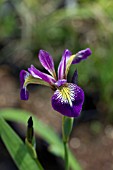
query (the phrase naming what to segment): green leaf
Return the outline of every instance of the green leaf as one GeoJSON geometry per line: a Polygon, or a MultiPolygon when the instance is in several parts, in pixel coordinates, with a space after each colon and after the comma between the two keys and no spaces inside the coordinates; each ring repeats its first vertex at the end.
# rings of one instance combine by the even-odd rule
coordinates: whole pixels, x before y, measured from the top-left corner
{"type": "Polygon", "coordinates": [[[1,138],[3,141],[7,149],[11,155],[17,166],[19,170],[27,170],[25,169],[33,170],[41,170],[38,167],[38,166],[35,161],[36,160],[33,160],[27,149],[25,145],[19,137],[13,130],[5,121],[3,118],[0,118],[0,134],[1,138]]]}
{"type": "MultiPolygon", "coordinates": [[[[64,160],[64,149],[62,141],[58,136],[54,130],[50,127],[49,126],[44,124],[42,121],[38,120],[36,116],[33,115],[29,112],[23,111],[25,110],[15,109],[4,109],[0,111],[0,116],[4,117],[6,119],[11,121],[15,121],[21,123],[23,123],[26,127],[26,123],[29,117],[32,116],[34,124],[34,128],[35,132],[39,135],[50,145],[49,147],[50,151],[58,156],[62,157],[64,160]]],[[[72,169],[73,170],[82,170],[82,169],[78,162],[75,158],[73,154],[72,154],[70,150],[69,153],[69,162],[70,166],[72,169]]]]}

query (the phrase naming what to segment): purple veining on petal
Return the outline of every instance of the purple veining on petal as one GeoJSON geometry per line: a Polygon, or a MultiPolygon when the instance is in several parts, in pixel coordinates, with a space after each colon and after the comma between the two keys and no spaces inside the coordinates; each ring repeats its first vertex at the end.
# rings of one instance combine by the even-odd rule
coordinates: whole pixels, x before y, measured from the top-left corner
{"type": "Polygon", "coordinates": [[[79,51],[76,55],[76,56],[72,63],[73,64],[79,63],[81,61],[87,59],[87,57],[91,55],[92,52],[91,52],[90,48],[87,48],[87,49],[79,51]]]}
{"type": "Polygon", "coordinates": [[[82,107],[84,100],[84,93],[82,89],[78,86],[74,84],[70,83],[69,82],[68,86],[70,89],[71,90],[70,97],[72,104],[73,105],[70,105],[67,99],[63,99],[62,95],[61,94],[60,92],[59,94],[59,90],[56,90],[51,100],[53,109],[57,111],[66,116],[71,117],[77,117],[79,116],[82,109],[82,107]]]}
{"type": "Polygon", "coordinates": [[[39,55],[39,59],[42,65],[49,73],[53,75],[55,71],[54,68],[54,62],[52,56],[47,52],[43,50],[40,50],[39,55]]]}
{"type": "Polygon", "coordinates": [[[59,80],[54,84],[59,87],[67,83],[67,80],[65,79],[60,79],[62,80],[59,80]]]}
{"type": "Polygon", "coordinates": [[[26,87],[24,87],[24,84],[25,80],[29,75],[29,73],[27,71],[23,70],[21,70],[20,75],[20,88],[21,86],[20,96],[21,100],[28,100],[29,96],[29,94],[26,87]]]}
{"type": "Polygon", "coordinates": [[[71,83],[78,84],[78,74],[77,69],[76,69],[73,75],[71,83]]]}
{"type": "Polygon", "coordinates": [[[28,70],[33,77],[42,79],[43,80],[49,83],[50,84],[54,84],[56,81],[53,77],[40,71],[37,69],[36,69],[32,64],[30,68],[28,68],[28,70]]]}
{"type": "Polygon", "coordinates": [[[62,57],[62,58],[59,64],[58,69],[58,79],[61,79],[65,77],[66,64],[68,60],[72,54],[68,49],[66,49],[63,54],[62,57]]]}

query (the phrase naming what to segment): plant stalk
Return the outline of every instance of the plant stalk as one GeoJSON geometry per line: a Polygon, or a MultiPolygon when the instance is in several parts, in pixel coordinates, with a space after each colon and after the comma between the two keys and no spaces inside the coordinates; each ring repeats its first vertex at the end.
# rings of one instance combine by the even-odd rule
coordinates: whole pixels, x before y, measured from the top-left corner
{"type": "Polygon", "coordinates": [[[72,118],[68,118],[70,117],[63,116],[62,119],[62,138],[64,146],[64,151],[65,165],[65,170],[68,170],[69,168],[68,151],[68,142],[70,134],[72,130],[73,122],[74,119],[72,118]]]}
{"type": "Polygon", "coordinates": [[[63,142],[64,144],[64,152],[65,156],[64,154],[65,158],[65,170],[68,170],[69,168],[68,153],[68,143],[67,142],[63,142]]]}

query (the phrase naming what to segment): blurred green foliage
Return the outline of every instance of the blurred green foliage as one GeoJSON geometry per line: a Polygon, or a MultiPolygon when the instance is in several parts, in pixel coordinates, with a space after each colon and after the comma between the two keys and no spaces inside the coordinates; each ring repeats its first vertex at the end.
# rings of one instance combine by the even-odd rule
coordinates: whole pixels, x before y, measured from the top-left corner
{"type": "MultiPolygon", "coordinates": [[[[2,46],[1,53],[1,57],[0,61],[7,61],[12,62],[18,66],[27,68],[31,63],[35,65],[39,64],[36,56],[39,49],[44,49],[52,54],[57,64],[58,64],[62,53],[65,48],[69,49],[74,53],[78,52],[78,51],[87,47],[90,47],[92,51],[92,56],[88,60],[83,62],[76,66],[78,68],[79,78],[79,84],[84,88],[85,92],[93,96],[94,94],[99,95],[98,102],[95,98],[94,101],[96,104],[97,110],[107,116],[111,122],[113,122],[113,118],[112,114],[113,110],[112,100],[113,96],[113,90],[112,86],[113,82],[113,50],[112,46],[113,42],[113,17],[112,13],[113,5],[113,1],[99,0],[92,1],[90,0],[85,0],[73,1],[77,5],[71,7],[60,1],[36,0],[0,0],[0,26],[1,30],[0,39],[0,46],[2,46]]],[[[75,66],[72,67],[70,76],[75,69],[75,66]]]]}
{"type": "MultiPolygon", "coordinates": [[[[20,123],[19,122],[25,125],[26,127],[26,123],[29,117],[31,116],[33,117],[34,127],[35,132],[44,140],[49,144],[48,149],[51,152],[57,156],[62,157],[60,158],[65,159],[64,156],[64,151],[63,144],[61,140],[54,130],[49,126],[44,123],[38,119],[37,118],[37,117],[32,115],[32,113],[19,109],[12,109],[8,108],[0,111],[0,136],[9,152],[15,162],[17,166],[20,170],[26,169],[28,169],[24,167],[29,167],[30,170],[39,169],[41,169],[38,162],[34,158],[34,165],[32,159],[30,159],[30,157],[31,155],[33,159],[32,151],[28,153],[29,150],[25,150],[27,149],[19,137],[9,125],[7,124],[6,123],[4,119],[16,122],[16,123],[20,123]],[[36,163],[35,165],[36,161],[38,163],[38,167],[36,169],[36,163]],[[22,163],[20,163],[22,159],[23,160],[22,163]]],[[[82,170],[82,168],[79,164],[79,163],[74,156],[70,150],[68,150],[69,154],[69,163],[72,170],[82,170]]]]}
{"type": "Polygon", "coordinates": [[[19,170],[23,170],[27,169],[32,170],[38,169],[36,170],[41,170],[40,166],[38,166],[37,162],[36,164],[36,160],[33,159],[31,155],[28,151],[26,146],[19,137],[13,130],[5,121],[4,119],[0,117],[0,136],[6,147],[13,159],[19,170]]]}
{"type": "Polygon", "coordinates": [[[93,135],[96,135],[101,133],[102,131],[102,124],[98,121],[93,121],[92,123],[91,121],[90,129],[93,135]]]}

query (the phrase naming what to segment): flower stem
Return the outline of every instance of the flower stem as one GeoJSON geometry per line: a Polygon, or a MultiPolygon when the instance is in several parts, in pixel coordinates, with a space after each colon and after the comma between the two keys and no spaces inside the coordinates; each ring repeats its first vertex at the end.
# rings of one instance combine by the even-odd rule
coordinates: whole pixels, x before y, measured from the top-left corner
{"type": "Polygon", "coordinates": [[[68,146],[67,142],[62,142],[64,143],[64,147],[65,159],[65,170],[68,170],[69,169],[68,158],[68,146]]]}
{"type": "Polygon", "coordinates": [[[44,170],[38,159],[38,158],[35,160],[40,170],[44,170]]]}
{"type": "Polygon", "coordinates": [[[70,117],[63,116],[62,119],[62,136],[64,147],[64,151],[65,165],[65,170],[68,170],[69,168],[68,151],[68,142],[71,131],[72,130],[73,122],[74,119],[72,118],[68,118],[70,117]]]}

